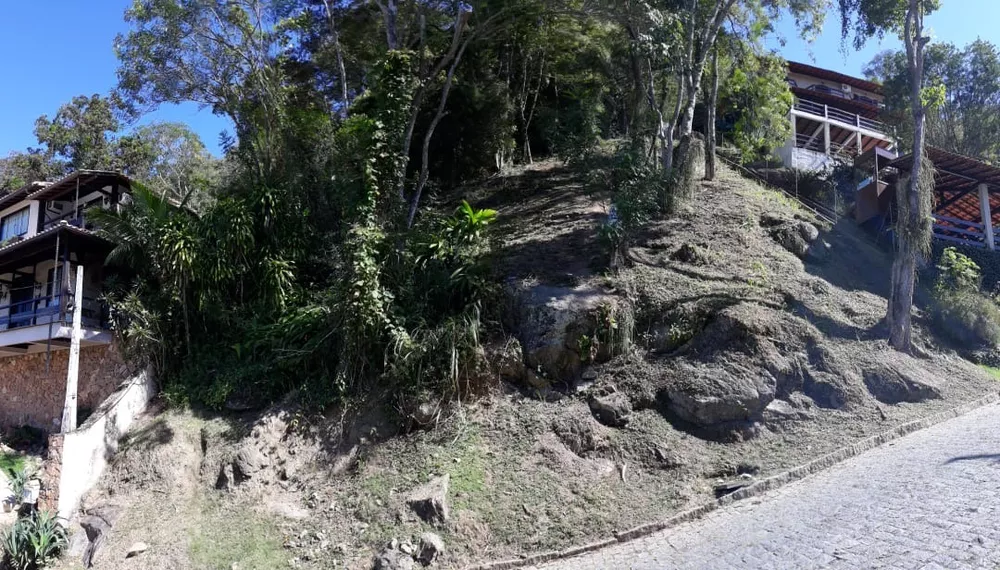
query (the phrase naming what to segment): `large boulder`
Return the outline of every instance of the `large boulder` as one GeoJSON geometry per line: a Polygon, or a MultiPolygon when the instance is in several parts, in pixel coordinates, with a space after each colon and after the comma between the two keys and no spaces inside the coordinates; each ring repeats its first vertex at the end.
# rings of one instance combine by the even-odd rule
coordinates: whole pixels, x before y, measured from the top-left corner
{"type": "Polygon", "coordinates": [[[261,470],[269,465],[270,463],[266,455],[260,451],[253,442],[246,442],[238,451],[233,461],[233,471],[236,476],[246,479],[250,479],[261,470]]]}
{"type": "Polygon", "coordinates": [[[751,421],[761,418],[765,407],[775,398],[776,379],[763,369],[745,369],[736,373],[731,370],[698,366],[686,366],[681,372],[682,376],[666,387],[664,394],[669,410],[679,418],[700,427],[723,427],[729,424],[751,421]]]}
{"type": "Polygon", "coordinates": [[[443,476],[435,477],[427,483],[413,490],[406,501],[408,506],[424,521],[433,524],[442,524],[448,522],[450,514],[447,497],[450,484],[450,476],[446,474],[443,476]]]}
{"type": "Polygon", "coordinates": [[[512,286],[511,294],[514,302],[513,319],[524,354],[524,362],[529,370],[545,380],[571,384],[579,377],[584,363],[581,353],[581,339],[585,336],[592,337],[597,327],[596,318],[602,307],[617,305],[617,298],[589,287],[559,287],[539,284],[528,286],[519,284],[512,286]]]}
{"type": "Polygon", "coordinates": [[[865,367],[862,373],[865,385],[873,396],[881,402],[892,405],[904,402],[914,403],[930,399],[939,399],[941,395],[937,380],[924,368],[920,366],[910,358],[902,355],[893,355],[865,367]]]}

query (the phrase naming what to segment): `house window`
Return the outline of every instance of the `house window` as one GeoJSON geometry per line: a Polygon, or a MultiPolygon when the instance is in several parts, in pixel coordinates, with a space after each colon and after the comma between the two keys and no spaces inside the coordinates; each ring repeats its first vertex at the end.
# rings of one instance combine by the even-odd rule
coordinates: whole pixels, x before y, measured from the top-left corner
{"type": "Polygon", "coordinates": [[[6,241],[12,238],[25,235],[28,231],[29,221],[29,209],[27,207],[19,211],[3,217],[0,221],[0,242],[6,241]]]}

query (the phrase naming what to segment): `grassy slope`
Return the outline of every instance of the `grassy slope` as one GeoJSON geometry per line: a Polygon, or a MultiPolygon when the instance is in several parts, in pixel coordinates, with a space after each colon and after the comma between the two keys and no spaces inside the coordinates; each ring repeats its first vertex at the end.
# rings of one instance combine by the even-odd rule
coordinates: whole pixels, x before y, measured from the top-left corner
{"type": "MultiPolygon", "coordinates": [[[[443,567],[567,547],[663,517],[711,497],[713,482],[743,465],[764,476],[802,463],[858,439],[992,390],[994,381],[971,366],[946,356],[926,363],[956,380],[943,388],[943,400],[884,407],[880,414],[872,402],[847,410],[815,410],[814,419],[765,430],[756,440],[725,444],[699,438],[674,426],[655,405],[641,408],[626,429],[609,429],[594,422],[582,395],[545,403],[514,387],[498,385],[493,397],[452,410],[438,428],[362,446],[357,466],[343,475],[331,476],[332,446],[321,447],[316,456],[300,452],[301,468],[289,481],[255,487],[252,492],[228,496],[212,490],[216,465],[207,464],[202,446],[232,446],[229,423],[169,410],[134,436],[92,502],[117,501],[128,508],[97,568],[269,568],[296,566],[303,568],[369,568],[373,552],[390,539],[413,539],[432,527],[414,519],[404,505],[407,492],[434,474],[451,474],[452,521],[439,531],[449,548],[443,567]],[[588,429],[594,448],[579,455],[567,449],[552,428],[570,422],[588,429]],[[123,563],[122,552],[139,539],[153,547],[139,559],[123,563]],[[666,463],[657,458],[657,448],[672,457],[666,463]],[[287,509],[271,505],[279,494],[287,509]]],[[[799,299],[800,313],[813,318],[830,333],[832,346],[867,357],[883,349],[877,340],[850,337],[875,326],[885,302],[880,295],[888,269],[879,265],[879,252],[858,252],[866,246],[850,235],[830,237],[839,257],[824,268],[807,268],[764,235],[756,220],[764,210],[796,214],[795,204],[724,169],[719,182],[703,186],[696,209],[653,226],[634,251],[639,261],[619,280],[609,281],[594,270],[602,255],[596,243],[596,224],[604,213],[599,197],[588,195],[570,170],[544,163],[530,171],[483,188],[477,201],[502,211],[509,275],[565,285],[585,283],[630,289],[644,307],[668,307],[680,297],[726,295],[741,299],[799,299]],[[679,267],[665,257],[682,243],[703,241],[712,261],[704,268],[679,267]]],[[[601,371],[601,382],[643,388],[673,373],[668,360],[639,352],[609,363],[601,371]]],[[[339,418],[317,421],[315,431],[334,431],[339,418]]]]}

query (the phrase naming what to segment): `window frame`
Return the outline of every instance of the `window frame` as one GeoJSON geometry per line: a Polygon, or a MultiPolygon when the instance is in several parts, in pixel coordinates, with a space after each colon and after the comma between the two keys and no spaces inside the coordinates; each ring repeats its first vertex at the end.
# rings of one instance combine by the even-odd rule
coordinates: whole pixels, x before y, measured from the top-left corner
{"type": "Polygon", "coordinates": [[[28,234],[30,230],[30,204],[20,209],[15,211],[1,217],[0,218],[0,243],[18,237],[22,237],[28,234]],[[12,220],[22,215],[24,219],[24,229],[22,233],[11,235],[4,237],[6,230],[7,224],[12,220]]]}

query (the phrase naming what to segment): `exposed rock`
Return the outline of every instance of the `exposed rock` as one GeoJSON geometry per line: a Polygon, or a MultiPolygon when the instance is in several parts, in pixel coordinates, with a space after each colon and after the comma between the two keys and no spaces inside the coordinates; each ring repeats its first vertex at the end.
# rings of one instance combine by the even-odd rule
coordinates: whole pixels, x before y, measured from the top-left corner
{"type": "Polygon", "coordinates": [[[774,212],[764,212],[760,217],[760,225],[763,227],[774,227],[788,224],[791,220],[781,214],[774,212]]]}
{"type": "Polygon", "coordinates": [[[674,469],[682,467],[686,464],[683,458],[680,454],[658,445],[653,452],[658,464],[665,469],[674,469]]]}
{"type": "Polygon", "coordinates": [[[828,262],[831,256],[831,245],[823,240],[817,240],[810,244],[805,259],[810,262],[816,264],[822,264],[828,262]]]}
{"type": "Polygon", "coordinates": [[[839,409],[847,404],[849,395],[846,388],[844,380],[834,374],[814,371],[809,374],[805,380],[803,387],[804,394],[813,400],[817,406],[824,408],[839,409]]]}
{"type": "Polygon", "coordinates": [[[411,411],[410,416],[416,426],[423,428],[429,428],[434,426],[437,422],[440,412],[440,404],[436,401],[423,402],[418,405],[411,411]]]}
{"type": "Polygon", "coordinates": [[[524,353],[524,362],[528,368],[547,380],[571,383],[577,379],[583,367],[579,341],[583,335],[592,335],[595,328],[594,316],[601,306],[616,303],[616,297],[602,293],[590,287],[557,287],[544,285],[515,287],[511,294],[514,298],[516,326],[524,353]]]}
{"type": "Polygon", "coordinates": [[[516,339],[511,338],[505,343],[498,347],[490,347],[487,351],[487,360],[493,364],[497,373],[504,380],[510,382],[517,383],[523,380],[527,371],[524,362],[524,354],[520,342],[516,339]]]}
{"type": "Polygon", "coordinates": [[[233,465],[230,463],[225,463],[220,468],[216,483],[216,488],[225,491],[232,491],[236,484],[236,482],[233,470],[233,465]]]}
{"type": "Polygon", "coordinates": [[[524,379],[527,386],[536,390],[548,390],[551,386],[549,379],[529,369],[524,373],[524,379]]]}
{"type": "Polygon", "coordinates": [[[670,411],[683,420],[702,427],[710,427],[752,420],[760,417],[764,409],[775,397],[776,380],[765,371],[748,369],[736,374],[723,370],[689,366],[685,371],[686,377],[678,379],[666,388],[666,397],[670,411]]]}
{"type": "Polygon", "coordinates": [[[445,547],[443,540],[435,533],[428,532],[421,535],[419,549],[416,559],[424,565],[432,565],[438,557],[444,553],[445,547]]]}
{"type": "Polygon", "coordinates": [[[449,509],[447,497],[450,483],[450,475],[446,474],[444,476],[436,477],[427,483],[413,490],[406,501],[408,506],[424,521],[433,524],[441,524],[449,521],[449,509]]]}
{"type": "Polygon", "coordinates": [[[764,412],[764,421],[779,422],[808,419],[812,416],[809,412],[795,408],[790,402],[783,400],[775,399],[766,406],[764,412]]]}
{"type": "Polygon", "coordinates": [[[819,237],[820,232],[817,227],[811,223],[803,221],[798,222],[799,233],[804,240],[809,243],[815,242],[819,237]]]}
{"type": "Polygon", "coordinates": [[[591,398],[589,404],[592,412],[599,422],[612,427],[623,427],[629,422],[632,409],[631,403],[625,394],[618,392],[614,392],[603,396],[595,396],[591,398]]]}
{"type": "Polygon", "coordinates": [[[372,568],[375,570],[412,570],[414,567],[414,561],[412,557],[390,546],[385,548],[375,556],[372,568]]]}
{"type": "Polygon", "coordinates": [[[236,475],[247,479],[251,478],[262,469],[269,465],[269,460],[255,445],[248,443],[242,446],[237,453],[233,461],[233,471],[236,475]]]}
{"type": "Polygon", "coordinates": [[[793,225],[785,225],[776,227],[771,230],[771,237],[784,248],[798,257],[802,258],[808,253],[809,245],[802,235],[797,224],[793,225]]]}
{"type": "Polygon", "coordinates": [[[149,549],[149,545],[144,542],[136,542],[127,550],[126,554],[126,558],[131,558],[137,556],[141,554],[149,549]]]}
{"type": "Polygon", "coordinates": [[[552,426],[554,432],[566,446],[577,455],[582,457],[587,453],[602,448],[606,443],[604,438],[597,429],[604,429],[588,417],[582,418],[575,416],[570,416],[557,419],[552,426]]]}
{"type": "Polygon", "coordinates": [[[925,369],[918,366],[904,357],[897,357],[881,361],[864,369],[863,376],[865,385],[876,399],[887,404],[897,404],[903,402],[919,402],[929,399],[936,399],[942,397],[937,382],[925,369]]]}

